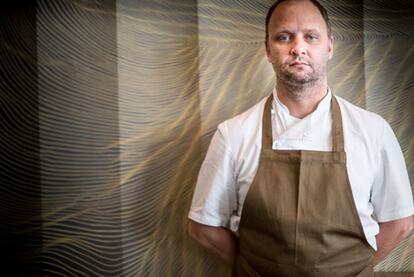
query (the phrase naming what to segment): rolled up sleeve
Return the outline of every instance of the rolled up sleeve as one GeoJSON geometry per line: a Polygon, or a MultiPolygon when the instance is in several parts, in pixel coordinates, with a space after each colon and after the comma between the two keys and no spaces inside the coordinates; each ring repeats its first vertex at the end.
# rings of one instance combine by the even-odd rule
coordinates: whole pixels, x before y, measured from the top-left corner
{"type": "Polygon", "coordinates": [[[206,156],[199,172],[190,210],[188,217],[193,220],[201,224],[212,226],[220,226],[227,227],[229,223],[230,217],[237,206],[237,200],[235,188],[235,164],[233,156],[226,137],[226,130],[223,122],[218,127],[209,146],[206,156]]]}
{"type": "Polygon", "coordinates": [[[371,199],[378,222],[385,222],[400,219],[414,214],[413,196],[403,154],[397,139],[389,124],[384,119],[382,137],[379,141],[378,158],[378,167],[375,182],[372,191],[371,199]]]}

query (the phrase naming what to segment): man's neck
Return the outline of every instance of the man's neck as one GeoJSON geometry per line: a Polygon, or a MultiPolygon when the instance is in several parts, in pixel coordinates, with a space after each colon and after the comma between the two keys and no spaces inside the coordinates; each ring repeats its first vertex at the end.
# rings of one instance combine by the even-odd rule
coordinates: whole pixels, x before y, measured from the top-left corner
{"type": "Polygon", "coordinates": [[[276,86],[277,95],[279,99],[289,110],[290,115],[294,117],[302,119],[317,109],[318,106],[322,99],[326,96],[328,89],[326,80],[322,84],[315,86],[293,91],[288,89],[282,84],[278,83],[276,86]]]}

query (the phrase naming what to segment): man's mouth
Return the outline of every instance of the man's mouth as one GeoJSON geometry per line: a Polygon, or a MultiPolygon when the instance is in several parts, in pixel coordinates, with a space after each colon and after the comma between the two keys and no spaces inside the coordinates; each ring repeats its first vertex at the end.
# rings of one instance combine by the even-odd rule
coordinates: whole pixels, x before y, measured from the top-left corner
{"type": "Polygon", "coordinates": [[[309,66],[309,64],[304,62],[296,61],[289,64],[291,66],[309,66]]]}

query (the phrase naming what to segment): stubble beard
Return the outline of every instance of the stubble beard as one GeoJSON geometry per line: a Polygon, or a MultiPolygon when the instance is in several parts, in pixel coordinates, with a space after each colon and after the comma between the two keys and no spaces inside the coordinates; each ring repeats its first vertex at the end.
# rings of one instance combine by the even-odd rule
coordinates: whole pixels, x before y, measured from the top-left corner
{"type": "Polygon", "coordinates": [[[281,83],[293,97],[300,97],[304,95],[310,89],[314,87],[322,84],[324,79],[326,75],[326,64],[317,66],[315,66],[312,64],[309,65],[311,70],[302,75],[300,75],[290,70],[289,63],[284,63],[279,68],[276,64],[272,64],[276,73],[277,80],[278,84],[280,81],[281,83]]]}

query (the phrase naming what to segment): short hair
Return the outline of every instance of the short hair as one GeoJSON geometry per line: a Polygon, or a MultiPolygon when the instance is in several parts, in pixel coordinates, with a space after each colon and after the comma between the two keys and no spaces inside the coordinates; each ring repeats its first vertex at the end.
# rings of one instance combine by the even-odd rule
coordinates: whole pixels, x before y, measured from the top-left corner
{"type": "MultiPolygon", "coordinates": [[[[308,0],[311,2],[317,7],[321,14],[326,24],[326,25],[328,32],[328,36],[331,36],[332,33],[330,20],[328,14],[327,10],[316,0],[308,0]]],[[[265,29],[266,33],[265,37],[265,41],[266,45],[267,45],[269,37],[269,22],[272,15],[274,11],[279,4],[283,2],[290,1],[288,0],[277,0],[269,9],[267,13],[266,18],[265,25],[266,23],[265,29]]]]}

